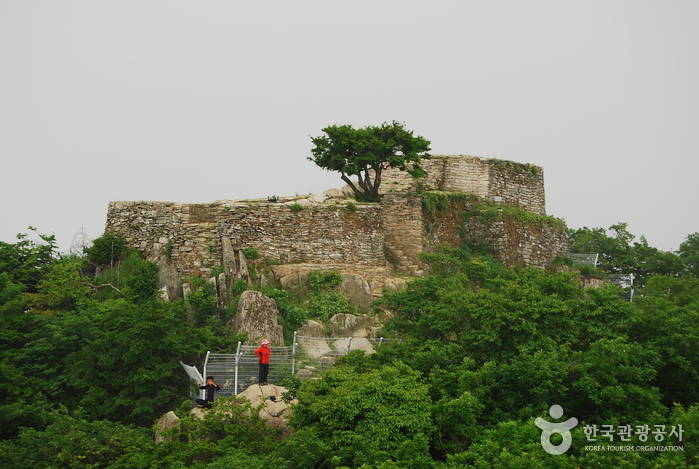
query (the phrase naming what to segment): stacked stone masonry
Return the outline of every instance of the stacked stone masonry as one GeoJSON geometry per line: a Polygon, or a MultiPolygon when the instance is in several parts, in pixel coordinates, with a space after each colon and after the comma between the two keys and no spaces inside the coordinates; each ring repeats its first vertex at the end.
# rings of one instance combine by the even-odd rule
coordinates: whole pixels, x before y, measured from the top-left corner
{"type": "Polygon", "coordinates": [[[460,155],[432,155],[431,159],[423,161],[423,165],[428,175],[415,181],[407,173],[394,169],[387,170],[383,173],[381,189],[382,193],[391,192],[414,192],[420,187],[426,190],[436,190],[474,194],[486,200],[496,200],[506,205],[513,206],[538,215],[545,215],[544,173],[541,167],[502,160],[460,155]]]}
{"type": "Polygon", "coordinates": [[[190,276],[207,276],[215,268],[224,265],[229,276],[240,275],[239,269],[246,269],[243,248],[255,248],[276,280],[290,272],[335,269],[364,276],[377,296],[395,269],[413,275],[424,274],[419,254],[442,242],[458,246],[465,229],[469,238],[492,244],[497,258],[506,264],[545,267],[559,254],[567,254],[567,242],[564,231],[546,225],[536,226],[519,223],[510,220],[484,225],[477,222],[477,216],[464,222],[463,212],[435,215],[424,212],[420,190],[434,190],[475,194],[482,200],[493,200],[540,215],[545,215],[543,170],[538,167],[505,161],[466,156],[437,156],[424,163],[429,176],[416,181],[403,172],[387,171],[382,181],[383,198],[380,203],[362,204],[354,202],[356,209],[345,207],[347,200],[314,196],[293,207],[288,203],[270,203],[265,200],[221,201],[208,204],[184,204],[169,202],[110,202],[108,211],[106,231],[123,233],[129,245],[140,250],[161,266],[161,283],[183,282],[190,276]]]}

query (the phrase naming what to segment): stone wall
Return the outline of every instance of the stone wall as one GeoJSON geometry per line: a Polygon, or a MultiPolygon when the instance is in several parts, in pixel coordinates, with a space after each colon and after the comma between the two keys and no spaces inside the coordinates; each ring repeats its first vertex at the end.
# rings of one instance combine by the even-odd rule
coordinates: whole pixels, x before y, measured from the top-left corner
{"type": "Polygon", "coordinates": [[[383,208],[383,227],[385,239],[387,259],[400,270],[406,273],[420,275],[422,268],[418,259],[418,254],[423,251],[422,241],[424,236],[425,228],[421,198],[419,194],[413,193],[402,193],[393,192],[384,194],[381,204],[383,208]]]}
{"type": "Polygon", "coordinates": [[[194,275],[205,277],[215,268],[223,265],[229,281],[246,270],[246,259],[242,252],[245,248],[256,248],[267,272],[276,280],[294,273],[304,275],[311,271],[332,269],[363,276],[370,285],[372,294],[377,296],[393,275],[393,267],[412,275],[423,275],[419,254],[442,242],[456,247],[465,239],[493,244],[496,258],[506,264],[545,267],[559,254],[567,254],[567,240],[562,229],[546,223],[521,222],[513,218],[505,218],[486,224],[478,217],[467,217],[466,212],[475,210],[484,198],[540,215],[545,215],[543,171],[538,167],[504,161],[459,155],[451,156],[437,155],[424,163],[429,175],[416,183],[408,174],[387,171],[381,186],[384,190],[382,202],[365,204],[354,202],[351,210],[340,191],[332,190],[318,196],[276,203],[258,200],[220,201],[207,204],[182,204],[170,202],[111,202],[108,211],[106,231],[123,233],[129,245],[142,251],[148,259],[158,262],[161,268],[161,285],[167,285],[170,295],[177,284],[194,275]],[[416,190],[419,183],[423,189],[476,195],[472,197],[457,197],[460,203],[441,211],[425,211],[421,194],[416,190]]]}
{"type": "Polygon", "coordinates": [[[169,263],[175,265],[181,280],[193,275],[205,276],[214,268],[223,264],[224,238],[228,239],[233,250],[256,248],[261,256],[275,263],[346,264],[385,267],[384,238],[382,227],[381,206],[374,204],[357,204],[357,210],[318,205],[295,211],[283,204],[219,202],[208,204],[180,204],[168,202],[110,202],[106,230],[123,233],[129,245],[143,251],[149,259],[162,261],[166,257],[169,263]]]}
{"type": "MultiPolygon", "coordinates": [[[[484,210],[482,202],[464,197],[452,197],[446,209],[423,210],[424,223],[423,244],[425,251],[443,243],[456,248],[466,241],[493,246],[493,255],[499,262],[509,266],[517,265],[547,268],[558,255],[564,256],[568,255],[568,239],[562,224],[550,217],[539,216],[526,220],[519,220],[516,214],[494,208],[484,210]]],[[[445,199],[450,199],[449,194],[444,194],[445,199]]]]}
{"type": "Polygon", "coordinates": [[[557,255],[568,256],[568,241],[565,230],[546,223],[525,223],[519,222],[512,217],[486,224],[473,217],[466,224],[467,236],[471,239],[488,244],[493,246],[493,255],[500,262],[509,266],[518,265],[544,268],[549,267],[557,255]]]}
{"type": "Polygon", "coordinates": [[[510,206],[514,206],[539,215],[545,215],[545,198],[543,169],[537,166],[501,160],[459,155],[432,155],[431,159],[423,161],[423,165],[428,174],[426,177],[416,180],[404,172],[393,169],[386,170],[382,176],[382,192],[415,192],[419,185],[426,190],[435,190],[473,194],[487,200],[496,200],[510,206]]]}

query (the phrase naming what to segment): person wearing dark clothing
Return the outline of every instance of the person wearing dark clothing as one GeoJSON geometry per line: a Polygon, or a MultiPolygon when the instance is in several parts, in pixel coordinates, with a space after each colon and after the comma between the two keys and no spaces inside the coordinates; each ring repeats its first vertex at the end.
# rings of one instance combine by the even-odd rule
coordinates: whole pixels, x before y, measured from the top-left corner
{"type": "Polygon", "coordinates": [[[267,377],[269,372],[269,366],[270,360],[271,350],[269,349],[270,341],[266,339],[261,342],[261,346],[254,351],[258,358],[259,370],[258,380],[260,385],[268,385],[267,381],[267,377]]]}
{"type": "Polygon", "coordinates": [[[206,385],[202,385],[200,381],[197,384],[200,389],[206,389],[206,399],[197,399],[195,400],[199,408],[210,408],[212,403],[215,398],[215,391],[220,390],[220,387],[214,381],[212,376],[208,376],[206,385]]]}

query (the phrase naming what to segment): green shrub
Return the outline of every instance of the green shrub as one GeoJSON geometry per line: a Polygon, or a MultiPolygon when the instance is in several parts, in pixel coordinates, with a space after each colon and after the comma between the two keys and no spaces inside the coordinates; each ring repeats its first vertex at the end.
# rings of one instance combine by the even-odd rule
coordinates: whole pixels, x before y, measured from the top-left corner
{"type": "Polygon", "coordinates": [[[251,260],[258,259],[259,257],[259,252],[256,248],[247,247],[242,249],[243,253],[247,259],[251,260]]]}
{"type": "Polygon", "coordinates": [[[308,312],[302,307],[294,302],[289,294],[286,290],[279,288],[266,289],[262,292],[267,296],[275,301],[280,312],[281,317],[280,322],[283,328],[283,332],[285,343],[293,343],[293,333],[300,328],[308,317],[308,312]]]}
{"type": "Polygon", "coordinates": [[[126,241],[122,233],[105,232],[102,236],[96,238],[91,246],[84,249],[88,262],[98,265],[107,265],[117,261],[121,260],[127,251],[126,241]]]}
{"type": "Polygon", "coordinates": [[[209,274],[209,278],[217,278],[221,273],[225,273],[225,268],[222,264],[221,266],[218,266],[211,270],[209,274]]]}
{"type": "Polygon", "coordinates": [[[292,211],[294,212],[298,212],[302,210],[303,210],[304,207],[300,204],[298,203],[294,203],[289,206],[292,211]]]}
{"type": "Polygon", "coordinates": [[[311,272],[309,275],[309,284],[312,291],[330,290],[335,288],[342,283],[342,276],[340,271],[331,271],[329,272],[311,272]]]}
{"type": "Polygon", "coordinates": [[[316,317],[327,324],[332,316],[343,313],[352,314],[357,314],[357,307],[349,301],[346,295],[334,291],[329,292],[312,292],[309,298],[308,307],[311,317],[316,317]]]}
{"type": "Polygon", "coordinates": [[[170,259],[171,259],[173,245],[171,240],[169,238],[165,246],[164,247],[164,252],[167,258],[170,259]]]}
{"type": "Polygon", "coordinates": [[[579,268],[580,274],[585,277],[599,279],[603,280],[607,278],[605,273],[597,269],[591,265],[580,265],[579,268]]]}
{"type": "Polygon", "coordinates": [[[238,278],[233,282],[232,287],[233,291],[236,296],[238,296],[248,289],[248,284],[246,280],[242,278],[238,278]]]}
{"type": "Polygon", "coordinates": [[[122,270],[126,271],[127,275],[124,281],[124,290],[127,296],[134,298],[138,302],[143,302],[153,297],[157,287],[159,267],[155,263],[145,260],[140,252],[131,249],[122,266],[122,270]]]}
{"type": "Polygon", "coordinates": [[[197,324],[201,325],[205,324],[208,318],[214,316],[216,313],[217,306],[216,302],[217,298],[214,285],[210,282],[206,282],[200,287],[188,296],[187,300],[194,311],[197,324]]]}
{"type": "Polygon", "coordinates": [[[145,260],[140,252],[136,250],[127,250],[126,258],[119,264],[112,269],[100,275],[94,279],[94,284],[98,286],[96,289],[95,298],[100,301],[125,297],[138,303],[146,301],[154,296],[157,285],[159,268],[155,263],[145,260]]]}

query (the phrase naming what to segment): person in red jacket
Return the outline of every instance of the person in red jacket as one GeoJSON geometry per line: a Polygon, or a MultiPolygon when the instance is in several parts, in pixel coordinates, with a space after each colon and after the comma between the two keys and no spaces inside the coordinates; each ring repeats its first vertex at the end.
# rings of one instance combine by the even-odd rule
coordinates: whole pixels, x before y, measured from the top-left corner
{"type": "Polygon", "coordinates": [[[271,350],[269,349],[270,341],[264,338],[261,343],[260,347],[253,352],[258,356],[259,369],[259,373],[258,377],[260,385],[268,385],[267,380],[269,369],[271,350]]]}

